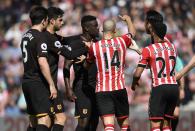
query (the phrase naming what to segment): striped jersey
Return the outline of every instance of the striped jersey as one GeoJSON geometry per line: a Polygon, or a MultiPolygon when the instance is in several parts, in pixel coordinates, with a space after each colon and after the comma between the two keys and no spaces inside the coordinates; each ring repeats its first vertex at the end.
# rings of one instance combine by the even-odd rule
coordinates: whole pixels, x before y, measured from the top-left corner
{"type": "Polygon", "coordinates": [[[112,39],[106,40],[101,40],[95,43],[90,47],[87,61],[91,63],[94,59],[95,60],[97,67],[98,70],[97,77],[96,92],[102,92],[109,91],[120,90],[125,88],[124,81],[124,66],[125,62],[126,48],[128,48],[131,44],[132,41],[131,38],[130,34],[127,34],[120,37],[116,37],[112,39]]]}
{"type": "Polygon", "coordinates": [[[177,84],[175,76],[175,69],[177,54],[175,46],[165,39],[166,40],[162,43],[155,43],[143,48],[142,53],[138,66],[143,67],[149,66],[152,76],[152,86],[155,87],[164,84],[177,84]]]}

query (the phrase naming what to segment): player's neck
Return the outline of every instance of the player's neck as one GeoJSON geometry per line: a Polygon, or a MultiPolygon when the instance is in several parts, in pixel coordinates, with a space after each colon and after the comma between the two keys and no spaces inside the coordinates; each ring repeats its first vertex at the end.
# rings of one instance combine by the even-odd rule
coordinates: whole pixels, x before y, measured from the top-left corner
{"type": "Polygon", "coordinates": [[[158,37],[159,36],[154,35],[153,37],[152,35],[153,43],[163,43],[164,41],[165,40],[158,37]]]}
{"type": "Polygon", "coordinates": [[[92,41],[94,39],[87,33],[83,33],[81,36],[84,41],[92,41]]]}
{"type": "Polygon", "coordinates": [[[37,31],[42,32],[43,28],[39,25],[34,25],[30,28],[32,29],[39,30],[37,31]]]}
{"type": "Polygon", "coordinates": [[[52,34],[56,33],[54,32],[56,31],[54,31],[52,26],[48,26],[46,30],[52,34]]]}
{"type": "Polygon", "coordinates": [[[110,39],[114,38],[114,33],[108,32],[109,33],[105,33],[103,34],[103,38],[107,40],[110,39]]]}

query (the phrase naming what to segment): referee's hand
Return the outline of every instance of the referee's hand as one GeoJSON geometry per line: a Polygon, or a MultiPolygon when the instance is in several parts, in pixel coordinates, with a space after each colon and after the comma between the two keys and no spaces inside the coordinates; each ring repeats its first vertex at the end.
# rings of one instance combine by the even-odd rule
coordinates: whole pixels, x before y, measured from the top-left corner
{"type": "Polygon", "coordinates": [[[55,84],[52,84],[49,86],[50,90],[50,99],[54,99],[57,98],[57,91],[54,85],[55,84]]]}

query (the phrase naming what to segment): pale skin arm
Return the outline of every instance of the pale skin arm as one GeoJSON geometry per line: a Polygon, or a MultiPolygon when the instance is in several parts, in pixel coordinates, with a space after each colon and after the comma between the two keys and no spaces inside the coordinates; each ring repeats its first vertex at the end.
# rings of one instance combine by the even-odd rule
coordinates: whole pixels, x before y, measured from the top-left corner
{"type": "Polygon", "coordinates": [[[39,57],[38,60],[38,64],[39,62],[40,69],[42,73],[49,85],[50,93],[51,93],[50,98],[53,99],[57,97],[57,91],[55,87],[55,85],[52,78],[48,62],[47,63],[47,58],[45,57],[39,57]]]}
{"type": "MultiPolygon", "coordinates": [[[[128,15],[121,16],[119,15],[120,18],[127,23],[128,29],[128,33],[129,31],[132,35],[132,37],[134,37],[136,33],[136,31],[131,19],[128,15]]],[[[133,39],[132,38],[132,43],[130,47],[129,48],[135,51],[140,55],[142,51],[141,50],[133,39]]]]}
{"type": "Polygon", "coordinates": [[[136,31],[131,19],[128,15],[124,15],[124,16],[119,15],[120,18],[127,23],[128,29],[128,33],[129,31],[132,35],[132,37],[134,37],[136,33],[136,31]]]}
{"type": "Polygon", "coordinates": [[[179,80],[186,74],[194,67],[195,67],[195,54],[190,61],[181,71],[177,73],[176,78],[178,80],[179,80]]]}

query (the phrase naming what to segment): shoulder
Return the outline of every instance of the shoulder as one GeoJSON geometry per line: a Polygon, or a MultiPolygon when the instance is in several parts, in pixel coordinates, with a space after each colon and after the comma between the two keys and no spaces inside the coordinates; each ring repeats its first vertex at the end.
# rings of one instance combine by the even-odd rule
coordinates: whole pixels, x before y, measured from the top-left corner
{"type": "Polygon", "coordinates": [[[82,38],[81,40],[80,35],[77,35],[73,36],[65,37],[63,38],[65,42],[66,40],[66,45],[73,46],[76,44],[81,43],[82,42],[82,38]]]}

